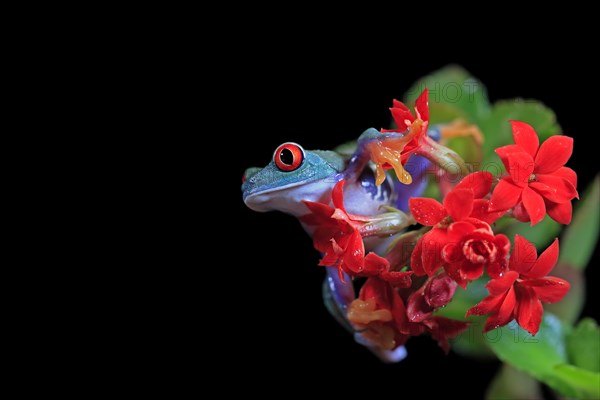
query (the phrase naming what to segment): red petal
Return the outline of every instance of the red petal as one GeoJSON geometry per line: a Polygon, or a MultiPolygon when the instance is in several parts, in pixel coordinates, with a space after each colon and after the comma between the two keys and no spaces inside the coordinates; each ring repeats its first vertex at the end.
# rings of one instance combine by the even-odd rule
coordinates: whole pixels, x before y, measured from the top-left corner
{"type": "Polygon", "coordinates": [[[541,301],[552,303],[560,301],[566,294],[570,288],[570,283],[558,277],[546,277],[538,279],[526,279],[521,282],[521,286],[532,288],[541,301]]]}
{"type": "Polygon", "coordinates": [[[540,222],[544,217],[546,213],[545,204],[543,199],[541,195],[536,192],[528,187],[525,187],[523,190],[522,197],[523,205],[525,209],[531,220],[531,226],[532,226],[540,222]]]}
{"type": "Polygon", "coordinates": [[[499,262],[493,262],[489,264],[488,264],[486,268],[488,274],[491,278],[496,279],[504,275],[507,271],[507,265],[499,262]]]}
{"type": "MultiPolygon", "coordinates": [[[[304,201],[304,203],[311,212],[324,220],[329,219],[333,213],[334,213],[335,209],[324,204],[316,202],[304,201]]],[[[303,220],[306,219],[311,222],[305,222],[308,223],[313,222],[317,223],[318,220],[311,220],[309,216],[302,216],[303,220]]]]}
{"type": "Polygon", "coordinates": [[[473,208],[473,191],[469,189],[454,189],[446,195],[444,202],[444,206],[453,221],[459,221],[470,216],[473,208]]]}
{"type": "Polygon", "coordinates": [[[396,288],[407,288],[412,285],[412,281],[411,276],[413,273],[413,271],[400,272],[398,271],[383,271],[380,276],[381,279],[387,282],[392,286],[396,288]]]}
{"type": "Polygon", "coordinates": [[[457,283],[445,273],[441,273],[429,279],[424,288],[424,297],[426,302],[432,307],[437,308],[447,305],[453,298],[457,285],[457,283]]]}
{"type": "Polygon", "coordinates": [[[514,310],[516,306],[516,300],[514,288],[515,287],[511,287],[505,296],[499,308],[498,312],[491,315],[487,320],[484,328],[484,332],[497,328],[501,326],[505,325],[512,320],[514,314],[514,310]]]}
{"type": "Polygon", "coordinates": [[[345,185],[345,180],[340,180],[334,187],[332,191],[332,200],[335,207],[336,208],[343,210],[345,212],[343,201],[344,201],[343,191],[344,183],[345,185]]]}
{"type": "Polygon", "coordinates": [[[490,191],[493,180],[493,175],[488,172],[483,172],[475,172],[470,174],[465,177],[455,186],[454,190],[463,189],[471,189],[473,193],[475,199],[480,199],[487,195],[490,191]]]}
{"type": "Polygon", "coordinates": [[[460,271],[464,278],[469,280],[473,280],[477,279],[483,275],[484,269],[484,264],[476,264],[469,262],[471,261],[464,260],[460,266],[460,271]]]}
{"type": "Polygon", "coordinates": [[[521,222],[530,222],[530,218],[525,209],[522,202],[520,202],[512,209],[512,214],[514,218],[521,222]]]}
{"type": "Polygon", "coordinates": [[[406,308],[406,313],[409,321],[414,323],[421,322],[428,318],[432,315],[434,309],[425,301],[425,297],[422,290],[418,290],[411,294],[407,301],[406,308]]]}
{"type": "Polygon", "coordinates": [[[387,259],[383,258],[372,252],[369,252],[364,259],[364,272],[370,275],[376,275],[380,274],[385,271],[389,270],[390,265],[387,259]]]}
{"type": "Polygon", "coordinates": [[[537,251],[535,246],[526,239],[518,234],[515,234],[514,245],[513,251],[510,257],[509,266],[510,266],[510,270],[515,271],[521,274],[526,274],[535,265],[537,258],[537,251]]]}
{"type": "Polygon", "coordinates": [[[406,328],[410,325],[407,320],[406,309],[404,303],[402,299],[398,294],[397,290],[393,289],[390,285],[385,285],[387,286],[388,294],[391,299],[391,310],[394,321],[398,330],[400,331],[407,330],[406,328]]]}
{"type": "Polygon", "coordinates": [[[422,249],[423,237],[417,243],[411,255],[411,268],[415,275],[420,276],[425,275],[425,272],[422,261],[422,249]]]}
{"type": "Polygon", "coordinates": [[[486,233],[493,236],[493,231],[490,226],[486,222],[473,218],[468,218],[464,220],[463,221],[463,222],[467,222],[473,225],[477,231],[484,234],[486,233]]]}
{"type": "Polygon", "coordinates": [[[508,291],[513,285],[516,280],[520,274],[514,271],[509,271],[501,277],[497,279],[493,279],[489,281],[486,287],[492,296],[497,296],[502,294],[508,291]]]}
{"type": "Polygon", "coordinates": [[[409,198],[409,208],[415,220],[422,225],[429,226],[434,226],[447,216],[447,212],[441,204],[435,200],[430,198],[409,198]]]}
{"type": "Polygon", "coordinates": [[[543,174],[546,173],[551,173],[557,170],[565,164],[571,156],[573,148],[573,139],[570,137],[559,135],[549,137],[541,146],[535,159],[536,168],[534,172],[543,174]]]}
{"type": "Polygon", "coordinates": [[[577,186],[577,176],[575,172],[570,168],[566,167],[562,167],[553,173],[554,176],[557,176],[561,177],[571,183],[575,189],[577,186]]]}
{"type": "Polygon", "coordinates": [[[567,225],[570,224],[572,217],[572,203],[570,202],[560,204],[548,202],[546,205],[548,214],[552,219],[559,223],[567,225]]]}
{"type": "Polygon", "coordinates": [[[499,234],[494,237],[494,243],[497,249],[496,257],[494,262],[488,265],[487,270],[488,274],[493,278],[497,278],[501,276],[508,271],[508,258],[510,250],[510,243],[509,238],[502,234],[499,234]]]}
{"type": "Polygon", "coordinates": [[[428,88],[426,88],[417,99],[415,103],[415,109],[418,117],[424,121],[429,121],[429,117],[428,94],[428,88]]]}
{"type": "Polygon", "coordinates": [[[394,107],[390,109],[393,118],[396,124],[399,131],[402,132],[408,129],[408,125],[406,124],[406,120],[412,123],[415,119],[413,115],[405,105],[399,102],[395,101],[394,103],[394,107]]]}
{"type": "Polygon", "coordinates": [[[468,310],[465,316],[466,318],[470,315],[479,315],[479,316],[491,313],[499,310],[501,303],[505,296],[503,295],[496,296],[489,296],[485,297],[482,301],[473,307],[468,310]]]}
{"type": "Polygon", "coordinates": [[[517,321],[521,327],[533,335],[534,335],[538,332],[542,317],[543,311],[541,303],[535,294],[532,289],[520,287],[518,291],[519,294],[518,299],[517,321]]]}
{"type": "Polygon", "coordinates": [[[470,282],[461,275],[460,269],[462,262],[456,263],[445,263],[444,268],[445,272],[460,286],[465,290],[468,284],[470,282]]]}
{"type": "Polygon", "coordinates": [[[325,253],[324,257],[320,260],[318,265],[320,266],[335,267],[339,259],[339,256],[337,255],[332,251],[325,253]]]}
{"type": "Polygon", "coordinates": [[[489,210],[489,200],[479,199],[475,199],[473,205],[473,210],[470,217],[483,221],[489,224],[493,223],[507,212],[507,210],[503,210],[491,212],[489,210]]]}
{"type": "Polygon", "coordinates": [[[530,183],[530,187],[534,189],[545,198],[555,203],[564,203],[569,201],[578,196],[577,192],[572,184],[564,178],[554,175],[538,174],[536,177],[536,181],[530,183]]]}
{"type": "Polygon", "coordinates": [[[409,108],[402,102],[395,99],[393,99],[393,108],[397,108],[404,109],[408,111],[409,111],[409,108]]]}
{"type": "Polygon", "coordinates": [[[438,228],[434,228],[423,236],[422,259],[423,267],[426,273],[431,276],[442,264],[441,251],[447,240],[446,230],[438,228]]]}
{"type": "Polygon", "coordinates": [[[531,278],[540,278],[546,276],[554,267],[558,259],[559,251],[559,246],[558,239],[554,239],[556,240],[541,254],[532,268],[524,275],[531,278]]]}
{"type": "Polygon", "coordinates": [[[511,154],[508,158],[508,162],[509,166],[508,171],[512,179],[513,183],[521,187],[526,186],[533,171],[535,165],[532,157],[528,154],[524,152],[511,154]]]}
{"type": "Polygon", "coordinates": [[[359,298],[364,301],[371,299],[374,299],[376,303],[377,309],[382,309],[382,308],[390,310],[391,308],[391,302],[387,295],[387,290],[389,286],[383,281],[377,278],[368,278],[362,287],[359,293],[359,298]]]}
{"type": "Polygon", "coordinates": [[[364,265],[364,245],[360,234],[356,229],[350,238],[350,240],[344,254],[343,259],[343,265],[349,269],[345,271],[351,275],[362,272],[364,265]]]}
{"type": "Polygon", "coordinates": [[[535,157],[537,151],[539,146],[539,139],[533,127],[526,123],[518,121],[510,121],[512,126],[512,132],[515,144],[516,144],[525,150],[531,157],[535,157]]]}
{"type": "Polygon", "coordinates": [[[449,263],[455,263],[461,261],[464,257],[460,243],[456,243],[450,242],[452,243],[448,243],[443,247],[441,255],[444,260],[449,263]]]}
{"type": "Polygon", "coordinates": [[[466,221],[459,221],[451,224],[448,229],[448,238],[450,241],[450,243],[460,244],[460,243],[465,236],[471,233],[475,230],[475,226],[471,223],[466,221]]]}
{"type": "Polygon", "coordinates": [[[526,153],[524,149],[521,147],[517,145],[508,145],[495,149],[495,153],[496,152],[507,170],[509,170],[508,159],[509,156],[514,153],[519,153],[524,152],[526,153]]]}
{"type": "Polygon", "coordinates": [[[508,261],[508,257],[507,257],[510,251],[510,246],[511,248],[510,242],[507,236],[503,234],[499,234],[494,236],[494,243],[498,249],[498,253],[496,257],[496,260],[498,260],[502,257],[506,257],[506,261],[508,261]]]}
{"type": "Polygon", "coordinates": [[[516,205],[520,198],[523,189],[516,185],[508,178],[503,178],[496,186],[490,200],[489,209],[491,212],[509,209],[516,205]]]}

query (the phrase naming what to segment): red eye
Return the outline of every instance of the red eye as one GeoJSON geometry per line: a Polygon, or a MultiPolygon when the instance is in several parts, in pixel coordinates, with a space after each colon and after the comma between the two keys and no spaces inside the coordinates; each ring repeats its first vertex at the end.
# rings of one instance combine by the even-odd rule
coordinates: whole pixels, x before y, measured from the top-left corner
{"type": "Polygon", "coordinates": [[[285,143],[278,147],[274,154],[273,158],[276,165],[281,171],[289,172],[295,170],[300,167],[304,159],[304,152],[302,148],[298,144],[289,142],[285,143]]]}

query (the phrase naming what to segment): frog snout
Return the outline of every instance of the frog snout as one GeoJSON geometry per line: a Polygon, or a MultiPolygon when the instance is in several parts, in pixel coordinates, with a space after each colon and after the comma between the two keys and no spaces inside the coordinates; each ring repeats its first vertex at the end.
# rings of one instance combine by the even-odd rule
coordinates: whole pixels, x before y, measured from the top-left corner
{"type": "Polygon", "coordinates": [[[256,167],[252,167],[246,169],[242,177],[242,183],[244,183],[261,170],[261,168],[256,167]]]}

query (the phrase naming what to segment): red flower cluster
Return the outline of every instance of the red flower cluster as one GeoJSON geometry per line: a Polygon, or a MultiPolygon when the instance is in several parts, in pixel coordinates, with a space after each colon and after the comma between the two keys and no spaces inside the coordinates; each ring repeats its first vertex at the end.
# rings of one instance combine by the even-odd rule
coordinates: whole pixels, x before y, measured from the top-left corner
{"type": "Polygon", "coordinates": [[[543,219],[547,212],[550,217],[562,224],[569,224],[572,216],[572,209],[571,200],[579,196],[576,190],[577,180],[576,173],[571,169],[564,166],[572,154],[573,138],[558,135],[550,137],[540,147],[538,136],[531,126],[523,122],[511,121],[513,136],[515,144],[498,148],[496,151],[510,175],[503,178],[496,187],[492,196],[489,207],[490,211],[499,211],[514,208],[514,216],[522,222],[531,221],[531,225],[535,225],[543,219]]]}
{"type": "Polygon", "coordinates": [[[468,327],[468,323],[433,315],[434,309],[446,305],[452,298],[456,284],[446,276],[441,275],[430,279],[417,291],[412,294],[407,300],[402,297],[399,292],[384,281],[378,278],[369,278],[362,287],[358,299],[351,303],[348,313],[348,319],[359,329],[363,332],[363,337],[381,348],[390,350],[404,344],[409,337],[429,333],[438,343],[447,354],[449,350],[448,339],[457,335],[468,327]]]}
{"type": "MultiPolygon", "coordinates": [[[[492,224],[505,214],[534,225],[542,220],[546,213],[558,222],[569,223],[571,219],[571,200],[577,196],[575,171],[563,166],[572,153],[572,139],[564,136],[553,136],[540,145],[534,129],[525,123],[512,121],[515,144],[496,149],[509,174],[501,178],[493,190],[494,177],[489,172],[475,172],[464,177],[445,197],[442,203],[430,198],[410,198],[409,206],[413,219],[425,227],[426,233],[411,232],[412,236],[420,237],[410,255],[410,272],[403,269],[406,258],[391,251],[385,258],[372,252],[365,255],[363,237],[367,235],[367,226],[376,218],[349,214],[344,207],[343,180],[337,183],[332,192],[333,206],[305,201],[310,213],[302,218],[303,223],[316,227],[313,235],[314,247],[324,254],[319,265],[336,268],[342,280],[346,274],[352,278],[367,277],[358,297],[350,304],[347,317],[364,339],[383,349],[393,349],[403,344],[412,336],[428,333],[448,352],[448,339],[463,331],[468,322],[451,320],[434,314],[437,309],[446,305],[452,300],[457,286],[464,288],[472,281],[481,277],[485,271],[492,278],[487,285],[489,295],[468,311],[466,316],[490,314],[485,325],[485,332],[503,325],[514,319],[534,336],[538,331],[543,313],[541,302],[556,302],[564,297],[570,286],[562,279],[546,276],[555,265],[558,257],[558,239],[538,257],[535,247],[518,234],[511,254],[511,242],[505,235],[493,233],[492,224]]],[[[421,143],[429,118],[426,90],[417,100],[415,117],[403,103],[395,101],[392,112],[399,131],[410,131],[398,139],[398,149],[373,147],[369,150],[379,172],[389,161],[398,172],[403,162],[421,143]]]]}

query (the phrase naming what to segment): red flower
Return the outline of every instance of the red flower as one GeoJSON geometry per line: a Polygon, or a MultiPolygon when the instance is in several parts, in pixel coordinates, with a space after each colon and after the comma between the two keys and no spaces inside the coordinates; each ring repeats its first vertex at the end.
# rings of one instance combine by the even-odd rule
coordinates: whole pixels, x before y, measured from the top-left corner
{"type": "Polygon", "coordinates": [[[396,135],[368,143],[366,148],[370,155],[370,158],[376,166],[376,184],[379,185],[385,180],[385,174],[384,169],[394,168],[399,181],[405,184],[412,184],[412,177],[403,167],[413,153],[426,141],[431,140],[427,135],[427,128],[429,119],[428,96],[428,89],[425,89],[417,99],[415,105],[415,117],[403,103],[396,100],[393,101],[393,106],[390,110],[398,128],[394,130],[381,130],[382,135],[389,132],[400,133],[404,135],[396,135]]]}
{"type": "Polygon", "coordinates": [[[504,325],[516,318],[519,325],[533,335],[538,332],[543,313],[541,301],[552,303],[560,301],[568,291],[570,287],[568,282],[557,277],[546,276],[554,267],[558,259],[559,249],[557,238],[538,258],[535,246],[522,237],[516,234],[514,250],[510,258],[509,271],[502,276],[490,281],[486,286],[490,294],[478,304],[470,309],[466,315],[482,315],[491,313],[486,322],[484,332],[491,330],[504,325]]]}
{"type": "Polygon", "coordinates": [[[483,273],[485,265],[489,275],[493,277],[500,277],[507,268],[510,245],[509,239],[503,234],[495,235],[488,224],[476,219],[470,218],[465,220],[456,222],[450,225],[448,229],[448,243],[443,246],[441,254],[446,272],[464,288],[469,281],[479,278],[483,273]]]}
{"type": "MultiPolygon", "coordinates": [[[[358,298],[351,303],[348,309],[347,317],[360,331],[362,336],[373,344],[381,348],[391,350],[405,343],[410,336],[417,336],[428,331],[447,354],[449,348],[448,339],[457,335],[467,328],[468,323],[435,316],[430,311],[426,316],[420,315],[417,322],[410,322],[410,315],[401,296],[390,284],[378,278],[373,277],[368,279],[362,287],[358,298]]],[[[433,304],[449,301],[454,291],[450,282],[442,276],[438,278],[432,278],[424,285],[419,293],[419,297],[425,297],[433,304]]],[[[415,297],[411,296],[408,301],[411,309],[416,309],[411,303],[415,297]]]]}
{"type": "MultiPolygon", "coordinates": [[[[393,107],[389,109],[396,124],[397,128],[391,130],[381,129],[381,133],[392,132],[397,132],[401,133],[408,130],[417,119],[428,123],[429,119],[428,94],[428,87],[424,90],[415,101],[415,115],[413,115],[405,104],[397,100],[393,99],[393,107]]],[[[424,129],[420,129],[412,134],[414,134],[411,140],[407,143],[402,151],[402,162],[404,165],[412,153],[419,147],[421,140],[427,137],[426,132],[427,130],[425,125],[424,129]]]]}
{"type": "Polygon", "coordinates": [[[572,210],[571,199],[578,197],[576,189],[577,179],[576,173],[571,169],[564,166],[572,154],[573,138],[558,135],[550,137],[540,147],[538,137],[534,129],[526,123],[517,121],[511,121],[513,136],[515,144],[495,149],[510,175],[500,180],[493,193],[489,207],[490,211],[507,210],[514,207],[514,216],[523,222],[530,221],[532,226],[538,223],[543,219],[547,212],[550,217],[560,223],[569,224],[572,217],[572,210]]]}
{"type": "Polygon", "coordinates": [[[321,203],[306,201],[304,202],[312,213],[301,218],[303,222],[309,225],[318,225],[313,235],[313,243],[315,248],[325,255],[320,261],[319,266],[337,266],[341,279],[344,272],[354,276],[364,271],[364,245],[358,228],[366,222],[367,218],[347,213],[344,206],[343,191],[345,180],[337,183],[332,191],[332,199],[334,208],[321,203]]]}
{"type": "Polygon", "coordinates": [[[482,274],[484,264],[489,264],[493,274],[506,266],[503,260],[508,253],[508,249],[504,250],[508,241],[502,234],[494,237],[488,223],[492,223],[505,213],[505,210],[498,212],[488,212],[488,201],[482,198],[489,193],[492,182],[492,175],[487,172],[476,172],[467,176],[445,197],[443,205],[433,199],[427,198],[410,198],[409,207],[415,220],[424,226],[436,226],[419,240],[413,252],[411,259],[411,266],[416,275],[433,275],[447,260],[442,258],[443,250],[455,258],[447,268],[452,277],[464,287],[467,279],[475,279],[482,274]],[[464,227],[473,227],[472,231],[478,229],[477,233],[471,232],[464,238],[469,241],[465,248],[467,259],[458,256],[451,245],[458,245],[463,236],[457,237],[458,228],[464,227]],[[483,251],[487,246],[491,246],[490,251],[499,246],[500,252],[491,252],[487,258],[483,255],[478,253],[476,258],[472,251],[483,251]],[[449,238],[447,226],[452,222],[468,221],[467,225],[458,225],[454,228],[453,237],[449,238]],[[474,264],[467,260],[480,258],[484,256],[484,261],[474,264]],[[456,243],[447,243],[454,239],[456,243]]]}
{"type": "Polygon", "coordinates": [[[427,226],[433,226],[441,222],[445,218],[449,216],[454,222],[459,221],[469,217],[476,218],[491,224],[506,212],[506,210],[502,210],[498,212],[489,212],[489,201],[483,198],[489,194],[493,179],[492,173],[486,172],[475,172],[464,177],[445,197],[443,205],[431,198],[413,198],[409,199],[409,207],[415,220],[421,224],[427,226]]]}

